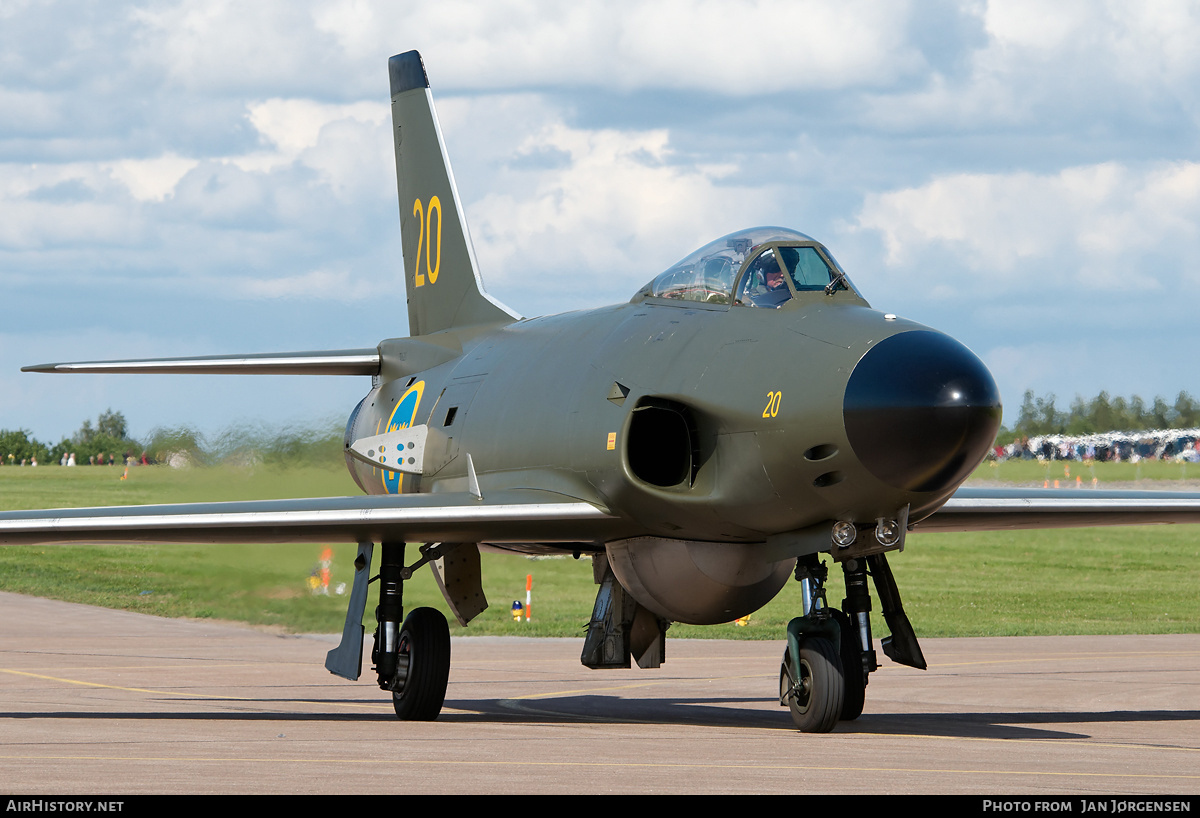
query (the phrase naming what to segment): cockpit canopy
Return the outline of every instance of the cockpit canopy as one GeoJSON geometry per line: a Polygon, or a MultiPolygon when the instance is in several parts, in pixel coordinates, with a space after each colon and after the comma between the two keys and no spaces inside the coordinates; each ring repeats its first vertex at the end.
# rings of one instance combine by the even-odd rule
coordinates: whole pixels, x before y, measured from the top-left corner
{"type": "Polygon", "coordinates": [[[849,280],[829,251],[810,237],[798,232],[778,227],[758,227],[729,234],[697,250],[658,276],[639,291],[637,295],[716,304],[777,308],[804,291],[824,291],[831,294],[838,288],[852,290],[849,280]]]}

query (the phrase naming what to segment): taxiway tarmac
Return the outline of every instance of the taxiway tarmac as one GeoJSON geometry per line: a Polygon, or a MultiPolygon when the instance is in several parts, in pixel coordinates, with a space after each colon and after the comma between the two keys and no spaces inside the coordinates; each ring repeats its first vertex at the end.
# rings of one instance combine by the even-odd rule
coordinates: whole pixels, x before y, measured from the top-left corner
{"type": "Polygon", "coordinates": [[[231,624],[173,620],[0,593],[0,780],[8,791],[26,794],[251,793],[767,793],[1179,794],[1200,791],[1200,635],[928,639],[921,642],[931,667],[923,673],[888,662],[870,679],[864,716],[825,735],[801,735],[775,700],[781,641],[670,640],[666,665],[656,670],[590,671],[578,663],[581,640],[485,637],[456,639],[446,707],[437,723],[400,723],[368,674],[356,684],[333,677],[322,666],[333,637],[279,636],[231,624]]]}

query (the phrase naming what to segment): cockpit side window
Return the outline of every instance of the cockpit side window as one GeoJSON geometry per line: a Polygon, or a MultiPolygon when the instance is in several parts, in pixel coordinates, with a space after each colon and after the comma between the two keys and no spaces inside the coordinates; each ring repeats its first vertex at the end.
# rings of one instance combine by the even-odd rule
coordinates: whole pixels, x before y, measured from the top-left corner
{"type": "Polygon", "coordinates": [[[734,269],[729,259],[717,257],[703,260],[697,264],[673,268],[659,276],[648,286],[648,294],[658,297],[715,304],[728,304],[733,283],[734,269]]]}
{"type": "Polygon", "coordinates": [[[729,305],[731,298],[735,275],[741,264],[745,248],[737,247],[728,247],[710,255],[703,256],[697,259],[690,257],[658,276],[643,289],[643,293],[650,296],[721,305],[729,305]]]}

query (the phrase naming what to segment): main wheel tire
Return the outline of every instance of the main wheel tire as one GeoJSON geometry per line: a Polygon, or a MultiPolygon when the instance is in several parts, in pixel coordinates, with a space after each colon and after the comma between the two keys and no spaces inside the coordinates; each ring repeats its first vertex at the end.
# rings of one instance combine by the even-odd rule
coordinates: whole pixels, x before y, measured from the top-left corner
{"type": "Polygon", "coordinates": [[[840,719],[846,721],[857,719],[862,713],[865,702],[865,689],[866,683],[857,630],[848,614],[834,609],[833,614],[841,632],[841,659],[845,689],[840,719]]]}
{"type": "Polygon", "coordinates": [[[842,710],[844,694],[844,683],[841,663],[833,644],[828,638],[812,636],[804,639],[801,645],[799,661],[800,679],[791,679],[790,651],[785,649],[780,681],[780,700],[786,700],[794,723],[803,732],[830,732],[836,725],[842,710]]]}
{"type": "Polygon", "coordinates": [[[407,656],[407,671],[402,682],[398,682],[393,692],[393,703],[397,717],[402,720],[428,721],[437,719],[444,702],[447,687],[451,657],[451,649],[448,625],[444,616],[435,609],[426,607],[413,610],[404,621],[399,638],[399,650],[402,668],[407,656]]]}

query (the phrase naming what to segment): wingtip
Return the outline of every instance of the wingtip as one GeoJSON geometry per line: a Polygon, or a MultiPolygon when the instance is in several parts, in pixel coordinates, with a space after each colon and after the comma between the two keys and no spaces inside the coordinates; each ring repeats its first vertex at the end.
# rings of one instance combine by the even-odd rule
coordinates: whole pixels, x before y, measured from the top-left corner
{"type": "Polygon", "coordinates": [[[392,98],[399,94],[415,88],[428,88],[429,84],[421,56],[418,51],[414,50],[393,56],[389,60],[389,74],[392,98]]]}

